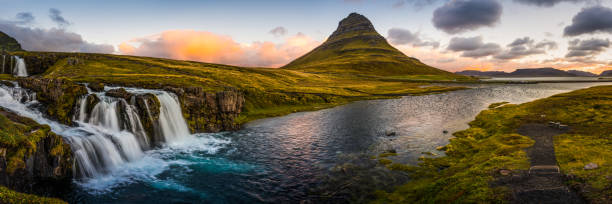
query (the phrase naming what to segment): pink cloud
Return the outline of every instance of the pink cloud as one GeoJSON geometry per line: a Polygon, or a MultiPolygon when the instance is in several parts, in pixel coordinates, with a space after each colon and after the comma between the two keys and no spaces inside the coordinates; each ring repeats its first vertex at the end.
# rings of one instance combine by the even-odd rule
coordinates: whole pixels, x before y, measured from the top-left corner
{"type": "Polygon", "coordinates": [[[138,38],[119,44],[119,50],[121,54],[167,58],[183,60],[188,60],[244,66],[265,67],[279,67],[304,54],[321,43],[309,37],[300,33],[286,38],[284,42],[280,43],[275,43],[266,41],[262,42],[257,41],[249,44],[243,44],[236,42],[229,36],[225,36],[205,31],[183,30],[171,30],[146,38],[138,38]]]}

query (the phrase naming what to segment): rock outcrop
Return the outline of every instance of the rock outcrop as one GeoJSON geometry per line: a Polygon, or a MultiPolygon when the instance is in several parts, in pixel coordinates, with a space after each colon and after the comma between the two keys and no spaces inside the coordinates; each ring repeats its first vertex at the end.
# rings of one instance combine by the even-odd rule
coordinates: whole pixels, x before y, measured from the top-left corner
{"type": "Polygon", "coordinates": [[[137,107],[141,123],[145,131],[149,137],[149,141],[153,141],[154,145],[157,145],[163,142],[162,136],[157,134],[160,132],[157,122],[159,118],[161,105],[159,101],[156,96],[150,93],[138,95],[135,98],[135,106],[137,107]]]}
{"type": "Polygon", "coordinates": [[[225,91],[214,93],[205,93],[201,87],[178,88],[172,87],[166,87],[165,90],[175,93],[179,98],[182,107],[183,115],[187,121],[189,127],[192,132],[214,132],[236,130],[240,128],[239,124],[235,121],[241,112],[245,100],[243,93],[233,89],[229,89],[225,91]]]}
{"type": "Polygon", "coordinates": [[[44,112],[51,118],[68,125],[72,124],[72,117],[74,114],[74,108],[80,98],[87,94],[87,90],[84,85],[77,84],[67,79],[33,78],[21,78],[17,81],[21,87],[34,91],[37,95],[37,100],[46,105],[44,112]]]}
{"type": "Polygon", "coordinates": [[[62,137],[53,133],[48,125],[41,125],[28,118],[22,117],[0,108],[0,135],[4,134],[0,140],[0,185],[6,186],[11,189],[22,192],[42,194],[48,194],[48,192],[53,192],[54,185],[65,185],[69,183],[72,176],[73,159],[69,144],[65,143],[62,137]]]}
{"type": "Polygon", "coordinates": [[[133,96],[134,96],[133,94],[128,92],[123,88],[119,88],[117,89],[113,89],[106,92],[105,95],[108,96],[112,97],[125,99],[126,101],[130,101],[133,96]]]}

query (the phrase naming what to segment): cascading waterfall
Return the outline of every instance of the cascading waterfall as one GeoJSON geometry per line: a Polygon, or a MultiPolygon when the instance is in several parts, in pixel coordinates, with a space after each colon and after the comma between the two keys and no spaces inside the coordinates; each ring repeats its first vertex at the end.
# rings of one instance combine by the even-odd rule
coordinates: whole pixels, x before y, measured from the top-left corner
{"type": "MultiPolygon", "coordinates": [[[[0,106],[4,107],[25,117],[29,117],[42,124],[48,124],[53,131],[63,136],[71,146],[75,160],[75,176],[81,179],[96,178],[111,173],[115,169],[127,163],[141,159],[145,155],[144,151],[151,147],[149,141],[135,107],[122,99],[105,96],[103,92],[93,94],[101,99],[91,110],[91,113],[87,113],[87,97],[82,98],[78,106],[78,115],[75,115],[76,127],[67,126],[45,118],[39,111],[32,106],[36,101],[35,94],[17,86],[11,87],[0,85],[0,106]]],[[[136,93],[153,93],[160,102],[160,114],[158,122],[160,134],[169,145],[192,136],[182,115],[178,100],[169,93],[162,91],[135,89],[127,89],[136,93]]]]}
{"type": "Polygon", "coordinates": [[[183,117],[180,105],[177,99],[166,92],[162,92],[157,95],[157,97],[161,104],[160,116],[158,121],[161,128],[161,134],[167,143],[172,143],[184,140],[191,136],[191,135],[186,122],[183,117]]]}
{"type": "Polygon", "coordinates": [[[13,72],[14,75],[20,77],[27,77],[28,75],[26,68],[25,60],[17,56],[14,56],[15,61],[16,63],[13,72]]]}

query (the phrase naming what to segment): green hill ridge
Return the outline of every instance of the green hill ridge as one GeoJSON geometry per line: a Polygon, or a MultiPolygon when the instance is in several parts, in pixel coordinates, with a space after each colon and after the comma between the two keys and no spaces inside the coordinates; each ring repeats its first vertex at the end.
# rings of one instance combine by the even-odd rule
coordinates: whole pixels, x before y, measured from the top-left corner
{"type": "Polygon", "coordinates": [[[371,22],[364,16],[356,13],[352,13],[340,22],[338,27],[326,41],[315,49],[284,66],[284,69],[302,70],[308,72],[314,72],[347,73],[385,76],[412,75],[445,75],[450,76],[454,74],[427,65],[414,58],[407,56],[389,44],[386,39],[377,32],[371,22]]]}
{"type": "Polygon", "coordinates": [[[18,41],[6,34],[0,31],[0,51],[5,51],[9,52],[18,51],[22,51],[21,45],[18,42],[18,41]]]}

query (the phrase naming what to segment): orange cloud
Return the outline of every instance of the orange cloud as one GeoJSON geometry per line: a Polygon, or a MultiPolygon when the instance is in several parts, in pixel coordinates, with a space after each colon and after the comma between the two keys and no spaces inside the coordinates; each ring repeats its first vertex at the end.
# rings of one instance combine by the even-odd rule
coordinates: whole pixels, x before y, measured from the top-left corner
{"type": "Polygon", "coordinates": [[[241,44],[234,41],[231,37],[219,35],[210,32],[189,30],[174,30],[170,31],[166,31],[152,37],[135,39],[119,44],[119,50],[122,54],[158,57],[185,60],[190,60],[206,62],[245,66],[279,67],[300,56],[320,44],[320,43],[300,33],[296,35],[289,37],[282,43],[276,44],[272,42],[254,42],[250,44],[241,44]]]}

